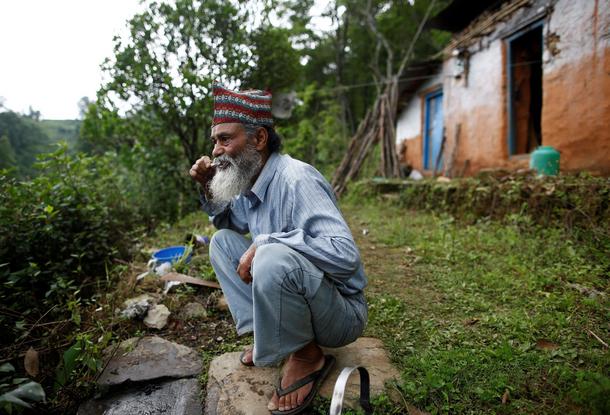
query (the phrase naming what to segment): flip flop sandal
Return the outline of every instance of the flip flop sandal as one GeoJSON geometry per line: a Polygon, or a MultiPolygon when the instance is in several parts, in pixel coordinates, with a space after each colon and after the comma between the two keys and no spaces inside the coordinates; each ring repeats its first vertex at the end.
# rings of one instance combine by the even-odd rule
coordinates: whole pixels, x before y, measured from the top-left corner
{"type": "MultiPolygon", "coordinates": [[[[294,415],[303,412],[311,404],[321,385],[330,372],[335,363],[336,359],[331,355],[324,355],[325,361],[324,365],[321,369],[306,376],[296,381],[296,382],[284,389],[277,386],[276,391],[278,398],[286,395],[308,384],[313,382],[312,389],[306,397],[301,405],[293,409],[287,410],[286,411],[274,410],[270,411],[272,415],[294,415]]],[[[281,377],[278,384],[281,385],[281,377]]]]}
{"type": "Polygon", "coordinates": [[[252,361],[245,362],[244,358],[247,352],[252,352],[252,349],[245,349],[240,355],[239,359],[241,364],[248,367],[252,367],[255,366],[254,362],[252,361]]]}

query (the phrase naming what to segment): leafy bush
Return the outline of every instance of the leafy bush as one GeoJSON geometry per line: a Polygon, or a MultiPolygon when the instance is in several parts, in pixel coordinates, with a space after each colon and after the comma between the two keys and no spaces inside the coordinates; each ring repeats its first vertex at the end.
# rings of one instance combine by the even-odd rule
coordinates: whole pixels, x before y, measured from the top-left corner
{"type": "MultiPolygon", "coordinates": [[[[136,209],[124,193],[120,183],[125,181],[113,157],[90,158],[79,155],[70,157],[65,144],[55,152],[45,156],[36,166],[43,173],[30,181],[20,181],[0,173],[0,281],[2,285],[0,296],[3,305],[18,313],[33,313],[43,307],[65,304],[69,296],[90,276],[104,275],[106,262],[112,257],[128,257],[136,232],[141,221],[136,209]]],[[[6,317],[0,317],[1,332],[11,332],[14,327],[6,327],[6,317]]],[[[3,342],[12,340],[4,337],[3,342]]]]}

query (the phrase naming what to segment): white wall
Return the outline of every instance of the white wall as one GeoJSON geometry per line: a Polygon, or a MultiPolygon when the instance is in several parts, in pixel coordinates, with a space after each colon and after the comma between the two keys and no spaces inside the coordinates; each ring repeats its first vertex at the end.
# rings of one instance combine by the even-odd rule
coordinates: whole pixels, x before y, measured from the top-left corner
{"type": "MultiPolygon", "coordinates": [[[[397,144],[404,140],[414,139],[421,135],[422,122],[421,113],[421,98],[418,92],[410,98],[408,103],[398,116],[396,131],[396,136],[397,144]]],[[[418,90],[419,91],[424,90],[438,84],[442,84],[443,75],[439,73],[424,83],[418,90]]]]}

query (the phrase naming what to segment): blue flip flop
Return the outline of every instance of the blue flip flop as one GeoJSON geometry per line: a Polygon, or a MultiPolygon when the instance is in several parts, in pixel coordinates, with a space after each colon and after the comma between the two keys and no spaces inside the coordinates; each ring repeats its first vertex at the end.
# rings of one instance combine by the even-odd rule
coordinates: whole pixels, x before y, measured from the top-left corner
{"type": "Polygon", "coordinates": [[[310,374],[298,380],[291,385],[284,389],[281,388],[281,384],[282,378],[279,379],[279,385],[276,389],[276,391],[278,398],[286,395],[308,384],[313,382],[312,389],[306,397],[301,405],[293,409],[284,411],[276,410],[270,411],[272,415],[294,415],[303,412],[312,402],[324,380],[329,374],[336,361],[333,355],[324,355],[325,361],[324,365],[321,369],[310,374]]]}

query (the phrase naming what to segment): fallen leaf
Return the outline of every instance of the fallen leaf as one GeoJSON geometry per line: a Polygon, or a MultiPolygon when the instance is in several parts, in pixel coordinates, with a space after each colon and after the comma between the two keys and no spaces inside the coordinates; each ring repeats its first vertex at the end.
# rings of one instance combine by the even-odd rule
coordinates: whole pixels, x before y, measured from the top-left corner
{"type": "Polygon", "coordinates": [[[466,320],[464,323],[465,326],[471,326],[475,324],[481,320],[478,318],[471,318],[473,319],[466,320]]]}
{"type": "Polygon", "coordinates": [[[509,398],[509,391],[507,388],[502,396],[501,400],[502,404],[506,404],[508,402],[509,398]]]}
{"type": "Polygon", "coordinates": [[[24,366],[27,373],[32,377],[36,377],[39,372],[39,359],[38,352],[34,349],[31,346],[27,351],[24,358],[24,366]]]}
{"type": "Polygon", "coordinates": [[[548,340],[542,339],[538,340],[537,339],[536,346],[537,348],[543,350],[554,350],[559,348],[559,345],[552,342],[548,340]]]}

